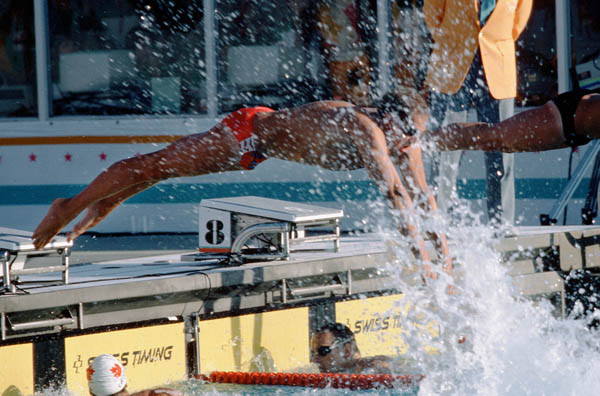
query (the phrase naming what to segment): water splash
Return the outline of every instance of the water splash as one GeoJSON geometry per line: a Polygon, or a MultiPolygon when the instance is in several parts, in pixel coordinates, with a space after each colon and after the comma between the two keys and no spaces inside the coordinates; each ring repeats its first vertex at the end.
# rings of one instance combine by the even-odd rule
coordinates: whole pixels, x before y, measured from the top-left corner
{"type": "MultiPolygon", "coordinates": [[[[409,358],[426,377],[420,384],[419,395],[451,394],[456,395],[568,395],[594,394],[600,386],[600,353],[600,341],[595,330],[588,329],[585,320],[569,318],[564,321],[553,316],[554,307],[546,300],[536,301],[519,297],[513,286],[508,271],[511,263],[504,263],[495,248],[502,230],[494,230],[485,226],[465,206],[457,208],[459,224],[451,226],[438,219],[437,226],[442,225],[452,240],[451,248],[457,268],[454,281],[439,271],[440,280],[425,286],[398,277],[398,284],[415,306],[415,311],[425,312],[440,324],[441,338],[430,340],[440,352],[440,356],[431,356],[417,350],[412,351],[409,358]],[[456,295],[447,294],[446,282],[454,282],[456,295]],[[466,336],[466,343],[457,342],[462,336],[466,336]]],[[[413,331],[407,337],[417,337],[413,331]]]]}

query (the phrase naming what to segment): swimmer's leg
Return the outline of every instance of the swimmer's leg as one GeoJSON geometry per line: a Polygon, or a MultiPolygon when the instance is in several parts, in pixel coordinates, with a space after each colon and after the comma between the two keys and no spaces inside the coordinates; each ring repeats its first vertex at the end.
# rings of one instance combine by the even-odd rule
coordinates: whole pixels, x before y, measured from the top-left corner
{"type": "Polygon", "coordinates": [[[441,150],[475,150],[513,152],[520,152],[543,151],[585,144],[590,140],[600,138],[600,94],[595,93],[579,94],[575,92],[568,92],[538,108],[521,112],[497,124],[484,124],[480,123],[466,124],[452,124],[447,127],[436,131],[426,132],[426,136],[431,137],[441,150]]]}
{"type": "Polygon", "coordinates": [[[549,102],[539,108],[523,111],[497,124],[475,123],[458,123],[433,131],[429,131],[424,134],[425,138],[429,138],[436,143],[437,147],[442,151],[465,150],[474,150],[510,152],[542,151],[567,147],[566,141],[563,135],[562,126],[559,110],[553,102],[549,102]]]}
{"type": "Polygon", "coordinates": [[[228,129],[218,125],[207,133],[185,136],[163,149],[155,152],[119,161],[98,175],[87,187],[74,197],[55,200],[47,214],[33,233],[34,246],[38,249],[44,246],[80,213],[94,204],[114,196],[112,200],[105,201],[104,208],[98,207],[91,212],[81,227],[85,228],[85,224],[97,224],[120,203],[134,194],[141,191],[158,182],[172,177],[191,176],[238,169],[239,147],[237,141],[228,129]]]}
{"type": "Polygon", "coordinates": [[[92,204],[87,208],[83,217],[73,228],[73,230],[67,233],[67,238],[70,242],[75,239],[84,232],[98,224],[123,202],[130,197],[156,184],[157,183],[152,182],[140,184],[105,199],[92,204]]]}

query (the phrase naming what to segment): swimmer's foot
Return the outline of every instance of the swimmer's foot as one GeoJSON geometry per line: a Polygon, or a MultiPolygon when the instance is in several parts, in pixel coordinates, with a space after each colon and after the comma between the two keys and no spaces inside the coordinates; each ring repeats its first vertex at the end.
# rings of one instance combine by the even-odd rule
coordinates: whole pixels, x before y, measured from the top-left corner
{"type": "Polygon", "coordinates": [[[32,236],[33,242],[35,249],[41,249],[48,243],[71,221],[76,217],[77,213],[71,213],[70,202],[70,198],[59,198],[54,201],[45,217],[36,228],[32,236]]]}

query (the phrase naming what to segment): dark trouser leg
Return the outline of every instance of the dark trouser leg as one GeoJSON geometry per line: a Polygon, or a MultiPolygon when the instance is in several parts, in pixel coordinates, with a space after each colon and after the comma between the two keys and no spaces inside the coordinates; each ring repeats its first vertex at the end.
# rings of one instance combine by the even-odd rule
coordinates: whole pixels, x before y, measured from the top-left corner
{"type": "MultiPolygon", "coordinates": [[[[428,129],[432,130],[439,129],[443,124],[447,107],[450,96],[433,91],[429,95],[429,108],[430,112],[428,129]]],[[[430,183],[432,186],[435,193],[439,192],[440,158],[440,152],[433,152],[429,153],[431,166],[431,179],[430,183]]]]}
{"type": "Polygon", "coordinates": [[[501,183],[504,172],[502,153],[496,152],[483,153],[485,154],[486,173],[486,186],[487,202],[488,216],[491,222],[496,223],[502,222],[501,221],[503,213],[502,208],[501,183]]]}
{"type": "MultiPolygon", "coordinates": [[[[483,68],[479,54],[477,54],[465,83],[473,92],[472,97],[473,105],[477,112],[478,121],[490,123],[495,123],[499,122],[499,101],[493,98],[486,83],[483,68]]],[[[500,223],[503,216],[502,199],[502,181],[505,173],[504,169],[502,153],[492,152],[484,153],[486,169],[486,188],[488,217],[491,223],[500,223]]]]}

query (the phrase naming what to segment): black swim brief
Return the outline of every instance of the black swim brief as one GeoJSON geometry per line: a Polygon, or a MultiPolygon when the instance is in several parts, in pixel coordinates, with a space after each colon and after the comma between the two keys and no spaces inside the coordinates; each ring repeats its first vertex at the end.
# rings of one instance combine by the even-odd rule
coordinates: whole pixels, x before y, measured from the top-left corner
{"type": "Polygon", "coordinates": [[[576,134],[575,131],[574,119],[577,108],[580,101],[583,96],[593,93],[600,93],[600,89],[590,90],[580,89],[578,90],[570,91],[560,94],[552,100],[559,110],[562,122],[563,134],[569,147],[575,147],[589,143],[591,139],[585,136],[576,134]]]}

